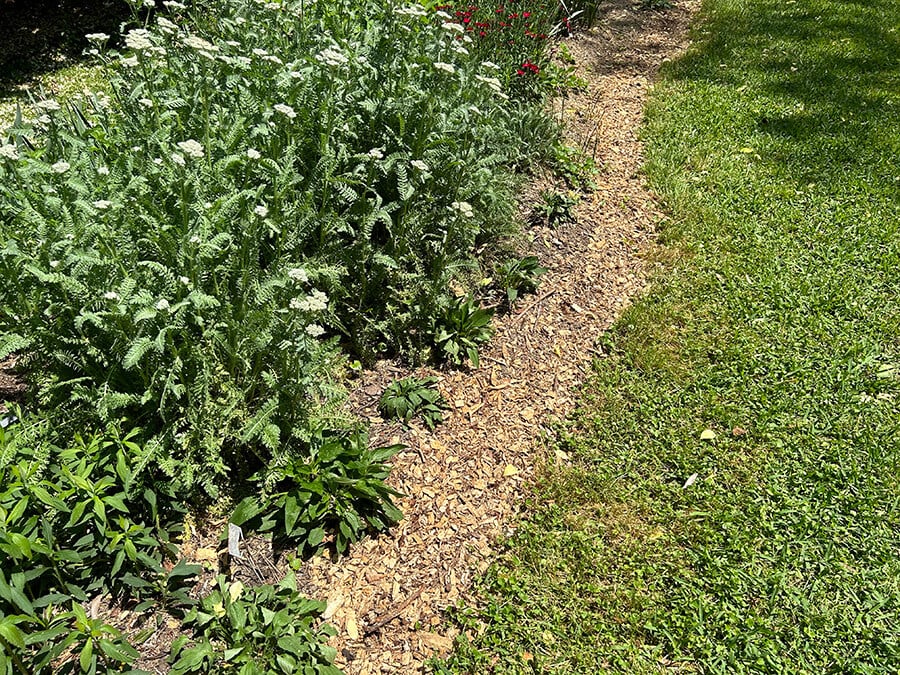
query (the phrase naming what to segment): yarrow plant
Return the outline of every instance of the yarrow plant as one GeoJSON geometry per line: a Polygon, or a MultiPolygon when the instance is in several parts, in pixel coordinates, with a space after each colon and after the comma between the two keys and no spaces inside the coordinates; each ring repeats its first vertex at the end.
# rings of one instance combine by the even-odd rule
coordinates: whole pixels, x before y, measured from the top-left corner
{"type": "Polygon", "coordinates": [[[538,107],[516,99],[516,72],[524,63],[539,64],[557,5],[528,0],[501,11],[354,0],[337,9],[326,3],[218,1],[214,14],[194,15],[178,2],[164,5],[170,13],[126,31],[121,52],[105,50],[107,36],[91,36],[112,74],[110,101],[97,94],[65,106],[48,98],[36,107],[51,123],[21,122],[0,139],[0,278],[0,356],[18,350],[37,394],[65,419],[106,421],[125,415],[134,420],[158,464],[185,490],[215,491],[227,476],[303,452],[314,434],[351,424],[336,412],[341,402],[339,342],[366,358],[385,352],[443,355],[445,341],[434,336],[436,320],[455,304],[450,285],[457,272],[478,264],[473,252],[510,231],[514,181],[506,166],[522,160],[522,134],[538,107]]]}

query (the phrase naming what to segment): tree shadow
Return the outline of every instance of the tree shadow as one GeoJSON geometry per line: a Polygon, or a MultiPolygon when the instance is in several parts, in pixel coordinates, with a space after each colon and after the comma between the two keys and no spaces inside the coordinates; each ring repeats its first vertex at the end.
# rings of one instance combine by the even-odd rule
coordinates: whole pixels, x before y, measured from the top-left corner
{"type": "Polygon", "coordinates": [[[120,24],[130,17],[130,7],[122,0],[0,0],[0,96],[14,87],[45,73],[78,62],[88,45],[84,37],[87,33],[102,32],[115,36],[119,31],[120,24]]]}
{"type": "Polygon", "coordinates": [[[887,3],[861,3],[854,0],[830,0],[835,7],[852,7],[852,11],[826,11],[827,3],[810,6],[787,4],[782,10],[753,13],[735,8],[710,15],[697,37],[698,46],[668,66],[670,81],[701,82],[714,87],[742,90],[752,83],[761,83],[768,103],[761,108],[757,102],[752,130],[764,135],[782,147],[775,157],[794,175],[805,180],[838,180],[845,170],[861,170],[877,156],[885,156],[883,145],[890,142],[887,131],[900,125],[900,31],[896,30],[896,14],[887,3]]]}

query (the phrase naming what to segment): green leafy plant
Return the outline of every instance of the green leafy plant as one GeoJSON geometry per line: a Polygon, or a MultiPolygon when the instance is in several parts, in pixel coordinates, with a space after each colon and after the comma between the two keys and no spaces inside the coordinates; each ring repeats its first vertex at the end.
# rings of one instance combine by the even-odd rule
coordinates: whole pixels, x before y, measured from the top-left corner
{"type": "Polygon", "coordinates": [[[393,446],[368,449],[366,433],[353,432],[325,436],[314,440],[309,457],[292,459],[260,476],[262,496],[247,496],[235,508],[230,521],[237,525],[246,525],[258,532],[271,532],[275,537],[299,546],[301,553],[307,554],[320,547],[328,534],[333,534],[335,549],[341,554],[368,531],[383,531],[403,517],[393,500],[399,494],[384,482],[390,469],[385,462],[403,446],[393,446]]]}
{"type": "Polygon", "coordinates": [[[455,299],[437,321],[433,333],[433,339],[441,357],[456,365],[462,365],[467,357],[475,368],[479,365],[478,346],[489,340],[493,332],[490,324],[493,312],[479,307],[472,296],[455,299]]]}
{"type": "Polygon", "coordinates": [[[238,672],[244,675],[292,675],[300,672],[315,675],[340,675],[341,671],[333,666],[336,650],[324,643],[337,632],[318,618],[325,609],[325,603],[302,598],[297,591],[295,577],[291,572],[278,586],[264,585],[255,588],[245,587],[239,581],[230,582],[223,576],[218,576],[216,588],[185,616],[181,626],[193,632],[193,638],[183,635],[173,643],[170,659],[172,674],[238,672]]]}
{"type": "Polygon", "coordinates": [[[145,609],[163,594],[169,607],[190,603],[183,583],[200,569],[181,562],[168,572],[163,563],[178,554],[170,539],[181,530],[177,518],[183,512],[169,502],[171,494],[164,484],[154,484],[134,471],[145,459],[147,451],[132,440],[134,433],[122,436],[114,425],[88,438],[77,437],[69,448],[61,449],[42,441],[38,432],[31,437],[21,428],[30,420],[0,431],[0,550],[5,559],[0,574],[0,627],[0,639],[5,641],[7,661],[0,660],[0,672],[37,672],[62,659],[59,672],[74,672],[78,663],[84,672],[120,672],[121,665],[129,663],[137,655],[115,630],[101,620],[86,617],[82,604],[105,594],[116,600],[127,598],[139,600],[138,609],[145,609]],[[63,658],[66,654],[78,654],[75,662],[63,658]]]}
{"type": "Polygon", "coordinates": [[[535,293],[541,277],[547,270],[539,264],[537,257],[533,256],[527,256],[522,258],[512,259],[498,266],[495,273],[496,283],[505,293],[509,305],[513,306],[521,293],[535,293]]]}
{"type": "Polygon", "coordinates": [[[665,10],[670,9],[674,6],[671,0],[640,0],[640,8],[646,10],[665,10]]]}
{"type": "Polygon", "coordinates": [[[575,222],[575,216],[572,209],[580,202],[578,196],[570,192],[566,193],[555,190],[541,192],[541,201],[536,205],[535,210],[541,220],[551,227],[564,223],[570,223],[575,222]]]}
{"type": "Polygon", "coordinates": [[[379,405],[382,412],[386,417],[398,419],[407,422],[418,415],[431,430],[443,421],[443,415],[442,410],[446,408],[446,404],[440,393],[435,386],[437,380],[433,377],[419,378],[414,376],[410,376],[393,382],[387,386],[381,397],[379,405]]]}
{"type": "Polygon", "coordinates": [[[594,178],[598,170],[593,158],[582,149],[577,148],[561,143],[553,143],[554,155],[550,160],[549,164],[556,174],[566,181],[574,190],[596,189],[594,178]]]}

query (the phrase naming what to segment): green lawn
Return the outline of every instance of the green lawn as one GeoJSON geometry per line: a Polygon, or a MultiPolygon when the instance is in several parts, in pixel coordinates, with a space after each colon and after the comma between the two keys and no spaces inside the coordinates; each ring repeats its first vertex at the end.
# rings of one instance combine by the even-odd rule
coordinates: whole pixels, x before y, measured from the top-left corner
{"type": "Polygon", "coordinates": [[[900,197],[900,3],[895,0],[706,0],[689,53],[667,68],[649,106],[645,135],[650,182],[670,208],[671,220],[662,233],[667,271],[601,342],[607,357],[598,361],[575,418],[561,433],[560,447],[573,456],[573,467],[548,467],[518,532],[482,584],[483,609],[458,612],[471,637],[437,672],[570,673],[880,673],[900,671],[900,197]]]}

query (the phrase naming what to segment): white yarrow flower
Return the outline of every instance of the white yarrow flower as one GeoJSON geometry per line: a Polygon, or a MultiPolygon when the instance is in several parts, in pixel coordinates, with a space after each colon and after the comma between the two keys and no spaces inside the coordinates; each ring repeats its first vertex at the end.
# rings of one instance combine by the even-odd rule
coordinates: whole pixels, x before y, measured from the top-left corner
{"type": "Polygon", "coordinates": [[[287,274],[289,278],[300,283],[304,283],[308,282],[308,274],[304,268],[293,268],[288,270],[287,274]]]}
{"type": "Polygon", "coordinates": [[[418,160],[414,160],[410,162],[413,167],[423,172],[429,171],[429,167],[424,161],[418,160]]]}
{"type": "Polygon", "coordinates": [[[195,159],[201,159],[204,155],[204,148],[199,142],[193,139],[189,139],[185,141],[178,142],[177,145],[188,157],[195,159]]]}
{"type": "Polygon", "coordinates": [[[248,148],[246,152],[247,157],[252,160],[256,160],[261,158],[261,153],[253,148],[248,148]]]}
{"type": "Polygon", "coordinates": [[[494,70],[500,70],[500,66],[497,64],[493,62],[489,61],[485,61],[481,63],[482,67],[494,70]]]}
{"type": "Polygon", "coordinates": [[[434,63],[434,67],[439,70],[452,74],[455,73],[455,68],[452,64],[443,62],[436,61],[434,63]]]}
{"type": "Polygon", "coordinates": [[[201,241],[200,237],[196,235],[194,235],[189,238],[189,243],[194,244],[199,244],[201,241]]]}
{"type": "Polygon", "coordinates": [[[97,200],[92,203],[94,207],[100,210],[106,210],[112,206],[112,202],[108,200],[97,200]]]}
{"type": "Polygon", "coordinates": [[[134,55],[130,57],[126,57],[121,60],[122,64],[127,67],[136,67],[138,64],[138,59],[134,55]]]}
{"type": "Polygon", "coordinates": [[[131,29],[125,37],[125,42],[126,46],[137,51],[148,49],[153,46],[150,37],[149,31],[145,29],[131,29]]]}
{"type": "Polygon", "coordinates": [[[57,111],[61,109],[60,104],[56,100],[52,99],[46,99],[36,103],[36,107],[46,111],[57,111]]]}
{"type": "Polygon", "coordinates": [[[100,32],[98,33],[90,33],[85,35],[86,39],[92,42],[105,42],[111,37],[107,34],[100,32]]]}
{"type": "Polygon", "coordinates": [[[294,119],[297,115],[297,114],[291,106],[284,104],[277,104],[274,106],[274,110],[286,116],[290,119],[294,119]]]}
{"type": "Polygon", "coordinates": [[[0,157],[5,158],[11,160],[19,160],[19,155],[18,150],[16,146],[12,144],[4,144],[0,146],[0,157]]]}
{"type": "Polygon", "coordinates": [[[157,302],[155,306],[157,310],[162,311],[170,309],[170,304],[167,299],[163,298],[157,302]]]}
{"type": "Polygon", "coordinates": [[[456,201],[451,204],[451,207],[459,212],[463,217],[470,218],[474,216],[474,212],[472,206],[468,202],[462,201],[456,201]]]}
{"type": "Polygon", "coordinates": [[[185,166],[186,161],[183,155],[179,153],[172,153],[171,160],[176,164],[180,166],[185,166]]]}
{"type": "Polygon", "coordinates": [[[172,34],[178,31],[178,26],[166,18],[164,17],[157,17],[157,23],[158,27],[165,33],[172,34]]]}
{"type": "Polygon", "coordinates": [[[449,32],[464,33],[465,29],[461,24],[453,22],[444,22],[441,27],[445,30],[449,32]]]}
{"type": "Polygon", "coordinates": [[[189,47],[204,52],[213,52],[218,51],[218,47],[204,39],[194,35],[188,35],[183,39],[183,43],[189,47]]]}
{"type": "Polygon", "coordinates": [[[63,161],[55,162],[51,167],[54,172],[60,174],[64,173],[70,169],[71,165],[67,162],[63,161]]]}
{"type": "Polygon", "coordinates": [[[336,67],[348,63],[348,58],[336,47],[334,48],[327,48],[321,51],[315,56],[316,60],[329,66],[336,67]]]}
{"type": "Polygon", "coordinates": [[[120,298],[120,297],[116,292],[112,291],[107,291],[109,292],[104,293],[103,298],[109,300],[116,300],[120,298]]]}
{"type": "Polygon", "coordinates": [[[99,166],[97,169],[97,173],[104,176],[109,175],[110,171],[108,167],[104,166],[99,166]]]}
{"type": "Polygon", "coordinates": [[[310,324],[306,327],[305,331],[308,335],[314,338],[320,337],[325,332],[323,327],[317,324],[310,324]]]}
{"type": "Polygon", "coordinates": [[[261,205],[256,206],[254,210],[255,214],[263,218],[265,218],[269,213],[268,209],[265,205],[259,204],[261,205]]]}
{"type": "Polygon", "coordinates": [[[384,158],[383,151],[379,148],[373,148],[367,153],[369,157],[379,160],[384,158]]]}
{"type": "Polygon", "coordinates": [[[482,83],[486,84],[496,93],[502,93],[502,84],[498,78],[494,77],[487,77],[480,75],[475,75],[475,79],[482,83]]]}

